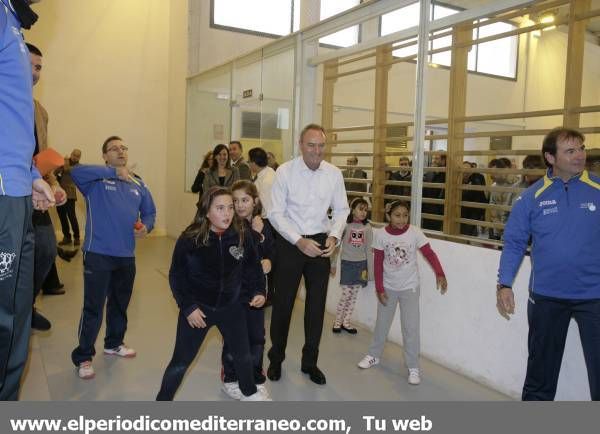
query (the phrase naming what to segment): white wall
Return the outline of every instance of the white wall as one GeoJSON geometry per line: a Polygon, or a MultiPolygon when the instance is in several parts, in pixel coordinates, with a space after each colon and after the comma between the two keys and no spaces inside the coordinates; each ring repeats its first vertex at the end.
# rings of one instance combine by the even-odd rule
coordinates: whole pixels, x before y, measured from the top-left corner
{"type": "Polygon", "coordinates": [[[246,33],[233,32],[210,27],[210,0],[189,0],[189,64],[188,69],[190,76],[222,64],[273,41],[271,38],[257,36],[246,33]]]}
{"type": "Polygon", "coordinates": [[[158,0],[88,0],[84,1],[46,1],[34,6],[41,19],[25,34],[26,40],[38,46],[43,52],[43,68],[41,80],[34,89],[34,94],[49,111],[49,145],[66,155],[74,148],[82,149],[82,163],[102,164],[101,145],[106,138],[115,134],[123,137],[129,148],[129,161],[136,164],[136,171],[149,186],[157,206],[156,234],[166,233],[166,167],[164,163],[167,145],[167,86],[169,63],[169,2],[158,0]]]}
{"type": "Polygon", "coordinates": [[[185,193],[184,183],[185,179],[185,127],[186,105],[186,80],[188,68],[188,28],[186,24],[188,20],[188,5],[186,1],[170,1],[170,10],[169,57],[168,61],[170,66],[167,84],[168,94],[168,116],[167,129],[168,145],[165,150],[167,174],[166,183],[167,194],[166,199],[167,215],[167,231],[169,236],[177,237],[185,226],[190,223],[195,213],[196,194],[185,193]]]}
{"type": "MultiPolygon", "coordinates": [[[[421,343],[422,355],[442,365],[515,398],[520,399],[527,361],[527,334],[528,330],[526,310],[530,262],[528,257],[524,260],[514,285],[516,304],[516,314],[508,321],[499,315],[496,308],[495,285],[500,251],[431,239],[432,247],[437,253],[445,271],[449,285],[447,294],[443,296],[435,289],[435,277],[428,264],[421,257],[419,262],[421,281],[421,343]]],[[[572,322],[569,332],[564,356],[556,400],[589,400],[590,396],[584,360],[576,324],[572,322]]],[[[359,292],[355,314],[355,322],[373,330],[376,317],[376,300],[373,283],[359,292]]],[[[339,276],[330,280],[327,302],[327,311],[334,313],[340,293],[339,276]]],[[[401,345],[402,341],[398,311],[388,339],[401,345]]],[[[326,324],[324,329],[326,334],[332,325],[326,324]]]]}

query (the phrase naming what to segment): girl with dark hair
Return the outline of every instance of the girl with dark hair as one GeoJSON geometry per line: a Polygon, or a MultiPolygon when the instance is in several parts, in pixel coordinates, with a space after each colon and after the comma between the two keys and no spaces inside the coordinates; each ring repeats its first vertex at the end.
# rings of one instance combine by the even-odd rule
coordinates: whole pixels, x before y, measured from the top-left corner
{"type": "Polygon", "coordinates": [[[198,193],[200,199],[201,199],[204,191],[203,188],[203,182],[207,172],[212,165],[213,161],[213,151],[208,151],[205,155],[201,166],[198,171],[191,189],[192,193],[198,193]]]}
{"type": "MultiPolygon", "coordinates": [[[[232,187],[233,201],[236,215],[241,221],[247,234],[253,237],[258,251],[258,256],[261,262],[263,273],[268,273],[271,268],[271,255],[273,254],[274,238],[269,226],[264,224],[260,215],[261,209],[257,190],[254,184],[247,180],[239,180],[232,187]]],[[[240,300],[245,314],[244,319],[246,323],[253,367],[254,380],[259,390],[263,389],[266,378],[263,371],[263,359],[265,340],[264,315],[263,305],[258,305],[250,301],[250,294],[242,294],[240,300]]],[[[222,389],[228,396],[239,400],[242,396],[238,382],[238,377],[234,369],[233,358],[229,345],[225,341],[222,353],[222,389]]]]}
{"type": "MultiPolygon", "coordinates": [[[[339,334],[343,330],[351,334],[357,334],[357,330],[349,323],[354,310],[359,289],[367,285],[368,277],[373,275],[371,247],[372,237],[372,228],[367,219],[368,209],[368,202],[362,198],[355,198],[351,203],[351,212],[348,217],[347,224],[342,237],[341,246],[340,284],[342,292],[336,311],[336,316],[332,331],[339,334]]],[[[335,276],[337,259],[333,257],[330,275],[335,276]]]]}
{"type": "Polygon", "coordinates": [[[444,295],[447,289],[447,282],[442,267],[427,238],[420,229],[409,224],[409,203],[401,201],[391,202],[388,214],[390,225],[374,231],[373,247],[374,251],[374,267],[376,294],[378,299],[376,323],[372,343],[367,354],[358,364],[359,368],[367,369],[379,363],[396,309],[396,305],[400,305],[400,315],[405,363],[408,368],[408,383],[412,385],[420,384],[419,356],[420,348],[420,310],[419,306],[420,288],[419,270],[417,264],[417,250],[419,250],[432,267],[436,275],[437,287],[444,295]]]}
{"type": "Polygon", "coordinates": [[[264,278],[252,236],[248,236],[243,224],[236,218],[231,192],[226,188],[213,187],[204,194],[193,222],[186,228],[177,241],[169,274],[169,281],[175,299],[180,309],[174,353],[164,375],[157,400],[172,400],[189,366],[196,356],[207,333],[212,326],[217,326],[231,352],[243,400],[269,400],[266,390],[256,388],[253,375],[246,322],[238,320],[245,315],[240,300],[241,294],[250,294],[250,306],[260,307],[264,301],[264,278]]]}
{"type": "Polygon", "coordinates": [[[229,154],[229,150],[227,146],[223,144],[217,144],[213,151],[213,160],[210,168],[206,173],[202,185],[203,191],[207,191],[210,187],[214,186],[229,187],[240,178],[238,169],[234,167],[231,167],[231,160],[229,154]]]}

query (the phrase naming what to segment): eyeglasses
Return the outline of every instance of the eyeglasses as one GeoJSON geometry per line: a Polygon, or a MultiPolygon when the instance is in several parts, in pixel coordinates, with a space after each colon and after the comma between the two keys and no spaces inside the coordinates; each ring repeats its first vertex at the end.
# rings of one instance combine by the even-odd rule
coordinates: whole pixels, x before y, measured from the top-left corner
{"type": "Polygon", "coordinates": [[[115,146],[107,149],[106,152],[117,152],[119,151],[126,152],[128,151],[128,147],[123,145],[121,146],[115,146]]]}

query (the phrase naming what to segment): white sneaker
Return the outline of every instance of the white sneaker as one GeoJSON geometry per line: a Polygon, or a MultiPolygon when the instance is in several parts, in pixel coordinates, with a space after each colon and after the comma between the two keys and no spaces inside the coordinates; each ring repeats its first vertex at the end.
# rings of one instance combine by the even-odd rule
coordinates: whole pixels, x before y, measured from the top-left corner
{"type": "Polygon", "coordinates": [[[370,355],[366,355],[358,364],[358,368],[359,367],[363,369],[367,369],[375,365],[379,364],[380,360],[379,358],[374,357],[370,355]]]}
{"type": "Polygon", "coordinates": [[[420,376],[420,372],[418,368],[410,368],[409,371],[408,379],[408,383],[412,385],[416,385],[420,384],[421,380],[420,376]]]}
{"type": "Polygon", "coordinates": [[[80,363],[77,369],[78,369],[78,374],[79,378],[86,380],[91,379],[95,377],[95,374],[91,361],[86,361],[81,363],[80,363]]]}
{"type": "Polygon", "coordinates": [[[131,358],[136,357],[136,352],[134,349],[127,347],[124,345],[120,345],[120,346],[116,348],[110,349],[105,348],[104,350],[104,354],[109,355],[114,355],[125,358],[131,358]]]}
{"type": "Polygon", "coordinates": [[[265,394],[270,398],[270,395],[265,385],[266,384],[258,384],[256,385],[257,391],[259,391],[265,394]]]}
{"type": "Polygon", "coordinates": [[[223,392],[231,398],[235,400],[240,400],[243,396],[243,395],[239,387],[239,386],[238,382],[223,382],[221,388],[223,392]]]}
{"type": "Polygon", "coordinates": [[[241,400],[242,401],[272,401],[268,392],[264,386],[260,385],[258,386],[257,387],[257,392],[249,396],[246,396],[242,395],[241,400]],[[258,387],[261,386],[263,387],[258,387]]]}

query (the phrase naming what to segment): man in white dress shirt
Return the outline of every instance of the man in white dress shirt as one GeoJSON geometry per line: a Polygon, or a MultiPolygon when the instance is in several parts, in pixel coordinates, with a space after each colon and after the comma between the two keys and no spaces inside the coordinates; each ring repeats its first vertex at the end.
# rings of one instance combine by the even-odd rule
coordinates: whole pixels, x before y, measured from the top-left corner
{"type": "Polygon", "coordinates": [[[349,211],[342,173],[338,168],[323,160],[325,149],[325,131],[319,124],[309,124],[301,132],[299,145],[302,155],[279,166],[272,189],[272,207],[268,215],[270,222],[279,234],[276,238],[277,264],[274,277],[276,290],[274,297],[270,333],[272,346],[268,354],[270,361],[267,376],[272,382],[281,378],[281,365],[284,359],[292,311],[301,278],[305,279],[306,295],[304,320],[305,342],[302,352],[301,370],[316,384],[326,384],[326,378],[317,366],[318,352],[322,330],[330,266],[330,257],[341,238],[349,211]],[[331,221],[328,216],[329,208],[333,211],[331,221]]]}

